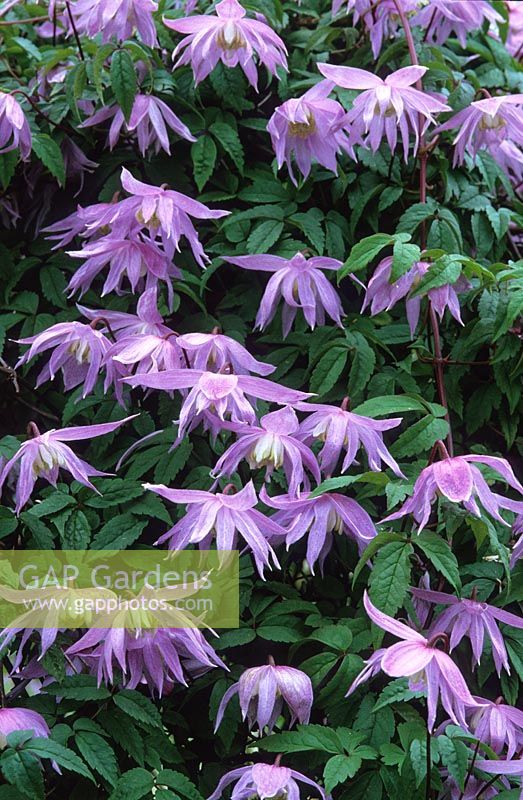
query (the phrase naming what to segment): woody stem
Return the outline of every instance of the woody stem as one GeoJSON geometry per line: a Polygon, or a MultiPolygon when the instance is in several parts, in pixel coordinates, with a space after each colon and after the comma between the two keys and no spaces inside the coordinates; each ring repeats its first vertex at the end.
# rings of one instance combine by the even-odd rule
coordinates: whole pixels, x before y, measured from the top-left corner
{"type": "Polygon", "coordinates": [[[84,61],[85,59],[83,51],[78,33],[72,12],[68,0],[66,0],[65,4],[75,39],[77,44],[79,55],[81,60],[84,61]]]}
{"type": "MultiPolygon", "coordinates": [[[[434,344],[434,353],[436,362],[434,366],[435,378],[438,395],[441,405],[445,407],[446,411],[445,415],[449,428],[447,436],[448,449],[451,456],[453,455],[453,443],[450,419],[447,403],[443,367],[441,362],[442,354],[438,319],[429,298],[429,314],[434,344]]],[[[419,144],[419,160],[420,164],[419,183],[419,202],[425,204],[427,199],[427,167],[428,153],[425,146],[425,137],[421,131],[419,144]]],[[[394,0],[395,5],[403,27],[412,65],[419,66],[419,62],[409,22],[400,0],[394,0]]],[[[424,220],[421,227],[420,240],[421,249],[426,250],[427,239],[426,224],[424,220]]],[[[415,83],[417,91],[423,91],[421,76],[415,83]]],[[[422,132],[422,123],[420,116],[419,126],[422,132]]]]}

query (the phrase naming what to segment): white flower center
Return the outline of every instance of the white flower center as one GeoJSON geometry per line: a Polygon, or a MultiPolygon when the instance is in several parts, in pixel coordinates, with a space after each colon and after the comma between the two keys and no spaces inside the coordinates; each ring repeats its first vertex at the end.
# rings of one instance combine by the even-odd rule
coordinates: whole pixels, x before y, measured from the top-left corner
{"type": "Polygon", "coordinates": [[[33,463],[32,468],[35,475],[38,476],[48,473],[55,467],[65,466],[65,460],[61,452],[50,444],[46,443],[41,443],[38,448],[38,454],[33,463]]]}
{"type": "Polygon", "coordinates": [[[234,21],[228,20],[218,33],[216,40],[217,44],[222,50],[229,51],[234,51],[246,46],[246,42],[240,27],[234,22],[234,21]]]}
{"type": "Polygon", "coordinates": [[[260,437],[256,443],[249,457],[249,464],[251,468],[272,465],[277,469],[283,465],[284,455],[284,449],[280,437],[273,434],[268,433],[260,437]]]}
{"type": "Polygon", "coordinates": [[[91,352],[89,344],[84,340],[79,339],[79,340],[71,342],[68,349],[70,354],[74,356],[78,364],[86,364],[90,363],[91,359],[91,352]]]}

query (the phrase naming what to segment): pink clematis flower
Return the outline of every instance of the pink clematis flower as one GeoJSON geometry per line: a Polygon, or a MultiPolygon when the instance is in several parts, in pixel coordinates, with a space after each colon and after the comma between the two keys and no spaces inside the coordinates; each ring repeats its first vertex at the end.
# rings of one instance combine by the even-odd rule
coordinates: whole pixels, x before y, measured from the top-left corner
{"type": "Polygon", "coordinates": [[[252,480],[237,493],[230,493],[233,487],[222,492],[214,494],[208,491],[194,490],[170,489],[162,485],[144,484],[144,488],[150,490],[172,502],[189,506],[187,514],[157,540],[156,544],[161,544],[167,541],[169,549],[174,550],[183,549],[189,544],[197,543],[201,549],[208,549],[215,535],[217,550],[237,550],[238,535],[242,536],[253,555],[260,577],[264,578],[263,572],[265,567],[271,568],[271,558],[275,566],[279,568],[279,562],[269,541],[271,537],[284,537],[285,533],[278,524],[255,509],[258,501],[252,480]]]}
{"type": "Polygon", "coordinates": [[[172,332],[168,337],[149,334],[138,334],[120,339],[107,350],[104,362],[107,366],[115,363],[130,368],[135,368],[140,374],[157,373],[166,370],[179,369],[183,367],[183,361],[176,340],[176,334],[172,332]]]}
{"type": "Polygon", "coordinates": [[[342,88],[363,91],[354,100],[352,109],[346,114],[344,126],[348,128],[350,145],[360,144],[376,152],[385,136],[391,151],[395,150],[397,143],[399,130],[402,139],[405,162],[408,160],[410,135],[414,134],[413,156],[417,153],[420,138],[435,121],[432,115],[452,109],[433,96],[412,87],[427,71],[427,67],[417,66],[405,67],[390,74],[385,80],[365,70],[319,63],[318,68],[322,74],[342,88]]]}
{"type": "Polygon", "coordinates": [[[31,731],[34,737],[39,737],[48,738],[50,735],[50,730],[43,716],[37,712],[29,709],[21,708],[0,708],[0,750],[7,746],[7,736],[16,731],[31,731]]]}
{"type": "Polygon", "coordinates": [[[382,470],[382,461],[389,466],[398,477],[404,477],[397,463],[384,444],[382,432],[396,427],[401,424],[403,418],[394,418],[387,420],[376,420],[347,411],[347,398],[340,407],[323,404],[306,403],[298,405],[300,411],[312,412],[300,425],[297,437],[309,445],[315,440],[325,442],[319,454],[319,462],[323,473],[328,477],[334,473],[342,450],[346,451],[340,471],[344,472],[355,462],[358,449],[362,447],[366,452],[370,470],[378,472],[382,470]]]}
{"type": "Polygon", "coordinates": [[[223,663],[205,639],[201,631],[195,628],[140,630],[91,628],[66,651],[68,656],[79,657],[97,677],[99,686],[103,681],[106,685],[117,683],[113,668],[118,667],[123,673],[123,686],[133,689],[142,684],[157,690],[159,695],[170,692],[176,683],[187,685],[187,676],[199,675],[215,667],[224,667],[223,663]]]}
{"type": "Polygon", "coordinates": [[[163,324],[163,318],[157,308],[157,291],[155,286],[142,293],[137,304],[136,314],[109,310],[92,310],[77,304],[77,307],[84,317],[92,321],[97,320],[104,330],[110,331],[118,340],[124,337],[144,334],[164,337],[172,334],[172,330],[167,326],[163,324]]]}
{"type": "Polygon", "coordinates": [[[215,7],[216,14],[195,15],[179,19],[163,19],[165,26],[186,35],[174,50],[173,59],[184,50],[174,67],[191,63],[196,84],[205,79],[220,61],[227,67],[235,67],[239,64],[251,85],[257,90],[257,70],[254,60],[254,53],[269,72],[277,77],[277,66],[287,71],[286,49],[282,40],[265,22],[258,19],[247,19],[244,7],[236,0],[221,0],[215,7]]]}
{"type": "Polygon", "coordinates": [[[312,574],[317,560],[322,572],[324,562],[333,545],[334,534],[345,535],[355,540],[361,552],[378,533],[368,513],[354,500],[344,495],[332,492],[313,497],[307,492],[295,498],[288,494],[271,498],[263,487],[260,493],[261,500],[267,505],[278,510],[272,519],[286,529],[286,544],[287,548],[307,535],[307,547],[306,558],[312,574]]]}
{"type": "Polygon", "coordinates": [[[523,777],[523,758],[520,757],[514,760],[491,760],[487,761],[482,759],[476,760],[475,765],[478,769],[493,775],[501,775],[505,776],[509,775],[517,777],[523,777]]]}
{"type": "Polygon", "coordinates": [[[262,330],[268,325],[275,315],[280,296],[285,300],[282,312],[282,324],[284,339],[289,334],[298,309],[301,309],[308,324],[313,329],[317,324],[324,325],[326,313],[340,328],[343,311],[339,297],[321,270],[338,270],[342,265],[341,261],[326,257],[313,257],[307,260],[302,253],[298,253],[289,260],[269,254],[234,257],[224,257],[225,261],[245,269],[274,273],[267,285],[256,319],[256,327],[262,330]]]}
{"type": "Polygon", "coordinates": [[[517,173],[523,171],[523,93],[505,96],[497,96],[476,101],[452,117],[446,122],[438,127],[435,133],[458,128],[459,132],[454,140],[454,165],[463,163],[467,154],[475,157],[479,150],[487,150],[503,169],[517,173]]]}
{"type": "Polygon", "coordinates": [[[189,129],[174,113],[165,102],[151,95],[137,94],[135,98],[131,114],[127,125],[123,113],[118,105],[102,108],[82,123],[79,127],[84,128],[96,126],[112,118],[108,139],[108,143],[111,150],[115,147],[124,127],[127,131],[136,133],[140,153],[144,156],[151,147],[156,154],[162,149],[170,155],[171,151],[167,128],[171,129],[181,137],[192,142],[197,141],[189,129]]]}
{"type": "MultiPolygon", "coordinates": [[[[248,800],[254,797],[264,800],[270,800],[274,798],[287,797],[291,800],[300,800],[299,788],[296,781],[300,781],[313,788],[323,800],[328,800],[328,796],[322,787],[299,772],[290,768],[262,763],[257,763],[252,765],[232,770],[222,777],[216,789],[207,800],[219,800],[223,793],[224,789],[232,783],[237,781],[231,795],[231,800],[248,800]]],[[[308,789],[307,797],[312,793],[308,789]]]]}
{"type": "Polygon", "coordinates": [[[32,148],[32,138],[29,125],[21,106],[14,97],[10,94],[0,91],[0,154],[8,152],[18,148],[20,152],[21,157],[24,161],[28,159],[32,148]]]}
{"type": "Polygon", "coordinates": [[[507,4],[509,12],[508,27],[508,34],[506,44],[507,50],[516,58],[520,58],[523,45],[523,6],[519,0],[507,0],[507,4]]]}
{"type": "MultiPolygon", "coordinates": [[[[51,234],[48,239],[57,241],[52,250],[60,249],[67,245],[77,236],[89,237],[95,234],[106,225],[106,217],[110,214],[114,215],[116,208],[116,204],[112,202],[94,204],[85,208],[78,206],[76,211],[44,229],[44,231],[51,234]]],[[[136,227],[136,221],[133,214],[128,219],[125,234],[129,231],[131,227],[136,227]]]]}
{"type": "Polygon", "coordinates": [[[134,31],[137,30],[143,42],[151,47],[155,47],[158,43],[153,15],[158,9],[157,3],[152,0],[76,0],[71,6],[71,11],[74,17],[78,33],[92,38],[101,33],[103,42],[107,42],[114,38],[120,42],[132,38],[134,31]]]}
{"type": "Polygon", "coordinates": [[[41,434],[34,423],[30,423],[29,428],[32,437],[22,444],[14,456],[6,462],[0,474],[0,491],[9,473],[16,463],[20,461],[20,469],[15,493],[16,505],[17,515],[28,501],[38,478],[42,477],[55,487],[60,467],[70,472],[77,481],[96,491],[89,479],[92,476],[105,476],[109,473],[100,472],[78,457],[65,442],[89,439],[112,432],[137,415],[133,415],[124,419],[114,422],[52,430],[41,434]]]}
{"type": "Polygon", "coordinates": [[[304,468],[309,470],[318,484],[321,480],[320,471],[314,454],[307,446],[295,438],[299,428],[299,424],[295,411],[289,406],[261,417],[260,426],[239,424],[231,424],[228,428],[235,431],[239,438],[220,458],[212,472],[213,476],[234,475],[241,460],[246,459],[251,469],[266,466],[266,479],[270,480],[272,472],[283,467],[287,480],[290,495],[294,496],[298,494],[302,485],[307,489],[311,488],[304,468]]]}
{"type": "Polygon", "coordinates": [[[178,337],[177,343],[186,353],[190,366],[197,370],[220,372],[230,366],[235,374],[246,375],[253,373],[265,376],[275,371],[276,367],[257,360],[235,339],[214,331],[210,334],[198,333],[184,334],[178,337]]]}
{"type": "Polygon", "coordinates": [[[276,108],[268,123],[267,127],[277,159],[279,169],[286,163],[292,182],[297,184],[292,167],[292,156],[293,152],[298,167],[304,178],[308,178],[313,160],[318,161],[321,165],[335,173],[337,172],[336,154],[344,148],[354,157],[345,134],[338,125],[345,115],[345,111],[339,102],[327,98],[334,85],[331,81],[322,81],[298,98],[288,100],[276,108]]]}
{"type": "Polygon", "coordinates": [[[471,4],[470,0],[430,0],[430,3],[423,7],[413,19],[413,24],[423,28],[427,41],[439,44],[444,44],[450,36],[455,35],[463,48],[465,48],[468,33],[481,28],[486,19],[489,23],[503,22],[503,19],[487,0],[475,0],[471,4]]]}
{"type": "Polygon", "coordinates": [[[497,621],[523,630],[523,618],[499,608],[471,599],[460,599],[454,596],[442,592],[413,588],[410,592],[417,598],[431,603],[449,606],[445,611],[438,615],[431,627],[431,633],[443,632],[450,633],[450,652],[454,649],[465,636],[470,640],[473,657],[473,665],[479,665],[483,649],[485,632],[490,639],[492,646],[492,656],[499,676],[503,667],[510,675],[510,669],[507,651],[497,621]]]}
{"type": "MultiPolygon", "coordinates": [[[[356,26],[361,18],[366,30],[369,34],[374,58],[378,58],[384,43],[391,38],[395,38],[398,31],[402,26],[395,0],[382,0],[377,4],[372,0],[333,0],[332,7],[333,16],[338,13],[342,6],[346,6],[346,13],[353,11],[353,21],[356,26]]],[[[399,0],[403,11],[408,15],[412,15],[419,7],[423,0],[399,0]]]]}
{"type": "MultiPolygon", "coordinates": [[[[409,293],[414,289],[421,279],[430,269],[430,262],[414,262],[411,268],[394,283],[390,284],[390,277],[393,258],[390,256],[383,259],[378,265],[368,284],[361,310],[362,312],[370,305],[371,316],[375,316],[383,311],[391,309],[401,299],[406,297],[406,313],[412,338],[414,335],[419,321],[422,296],[409,297],[409,293]]],[[[463,325],[458,293],[465,292],[471,288],[469,283],[464,276],[460,276],[454,284],[449,284],[428,290],[427,295],[441,321],[447,307],[453,319],[463,325]]]]}
{"type": "MultiPolygon", "coordinates": [[[[465,715],[468,708],[478,709],[483,706],[472,697],[461,673],[448,654],[439,648],[438,643],[445,642],[446,634],[438,633],[429,639],[403,623],[395,620],[379,610],[373,605],[365,590],[364,597],[364,606],[369,617],[377,626],[403,640],[380,651],[380,669],[392,678],[408,677],[411,689],[417,691],[423,689],[427,691],[428,723],[429,732],[433,730],[436,718],[438,701],[441,697],[441,703],[455,724],[467,729],[465,715]]],[[[370,677],[370,669],[366,666],[364,672],[370,677]]],[[[361,684],[361,674],[356,680],[361,684]]]]}
{"type": "Polygon", "coordinates": [[[214,419],[214,431],[218,432],[223,426],[219,423],[229,416],[233,422],[253,424],[256,420],[255,410],[247,396],[281,404],[293,404],[307,398],[309,394],[287,388],[262,378],[250,376],[207,372],[189,369],[167,371],[156,374],[134,375],[124,380],[132,386],[141,386],[169,391],[191,389],[183,404],[180,414],[179,423],[178,441],[197,426],[202,419],[203,411],[211,412],[214,419]]]}
{"type": "MultiPolygon", "coordinates": [[[[18,340],[18,344],[30,344],[30,348],[20,357],[15,368],[27,363],[40,353],[53,349],[50,359],[37,378],[36,388],[50,380],[54,380],[58,371],[62,372],[64,388],[68,391],[83,383],[82,399],[93,391],[101,372],[105,357],[112,345],[106,336],[94,327],[95,323],[88,325],[78,322],[59,323],[34,336],[18,340]]],[[[105,393],[114,384],[118,402],[122,400],[121,385],[118,380],[125,374],[125,369],[107,362],[104,389],[105,393]]]]}
{"type": "Polygon", "coordinates": [[[262,732],[266,725],[271,732],[282,711],[284,700],[291,711],[291,728],[296,720],[302,724],[308,724],[313,702],[313,692],[310,677],[300,670],[285,666],[277,666],[272,662],[265,666],[249,668],[243,672],[238,682],[229,687],[223,696],[218,709],[215,726],[215,732],[221,724],[226,706],[234,695],[238,694],[243,721],[247,719],[250,730],[256,722],[262,732]]]}
{"type": "Polygon", "coordinates": [[[523,502],[515,501],[493,492],[480,471],[474,464],[481,463],[495,471],[514,489],[523,494],[523,487],[516,478],[512,469],[505,459],[495,457],[475,455],[464,455],[451,458],[447,455],[441,461],[434,463],[422,470],[415,483],[412,495],[399,510],[386,517],[383,522],[397,519],[411,513],[418,524],[418,532],[427,524],[431,513],[431,505],[438,492],[454,503],[462,503],[469,512],[480,518],[481,513],[476,501],[476,497],[490,515],[503,524],[508,524],[499,513],[500,508],[508,509],[515,512],[523,512],[523,502]]]}
{"type": "Polygon", "coordinates": [[[484,706],[473,712],[469,724],[470,730],[479,740],[488,745],[497,753],[501,753],[506,744],[507,747],[507,758],[511,759],[515,754],[520,752],[523,746],[523,711],[505,704],[501,696],[494,702],[479,697],[475,699],[484,706]]]}

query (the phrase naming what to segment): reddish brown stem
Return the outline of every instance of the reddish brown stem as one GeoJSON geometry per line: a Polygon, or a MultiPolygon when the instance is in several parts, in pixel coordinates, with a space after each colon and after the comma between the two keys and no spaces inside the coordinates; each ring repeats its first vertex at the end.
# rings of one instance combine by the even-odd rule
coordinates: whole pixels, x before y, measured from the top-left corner
{"type": "Polygon", "coordinates": [[[32,421],[30,421],[27,426],[27,431],[28,435],[32,438],[35,438],[41,435],[39,429],[36,424],[32,421]]]}
{"type": "Polygon", "coordinates": [[[46,21],[49,18],[46,16],[40,16],[31,18],[12,20],[0,20],[0,26],[10,26],[26,24],[32,24],[46,21]]]}

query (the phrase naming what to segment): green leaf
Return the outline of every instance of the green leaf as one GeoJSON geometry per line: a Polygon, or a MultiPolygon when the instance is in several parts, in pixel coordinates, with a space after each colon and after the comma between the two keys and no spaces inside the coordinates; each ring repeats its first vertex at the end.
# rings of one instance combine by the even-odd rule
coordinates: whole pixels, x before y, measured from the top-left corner
{"type": "Polygon", "coordinates": [[[105,479],[97,479],[96,486],[101,495],[90,495],[85,502],[86,505],[95,508],[106,508],[121,504],[124,505],[144,494],[145,491],[139,482],[120,478],[109,478],[105,479]]]}
{"type": "Polygon", "coordinates": [[[319,395],[323,395],[330,391],[340,377],[346,364],[348,358],[349,352],[345,346],[334,346],[329,349],[321,358],[316,365],[312,373],[310,381],[310,391],[319,395]]]}
{"type": "Polygon", "coordinates": [[[193,165],[193,176],[200,193],[213,173],[217,157],[217,149],[213,139],[210,136],[204,135],[199,137],[197,141],[192,144],[191,149],[191,154],[193,165]]]}
{"type": "Polygon", "coordinates": [[[24,752],[29,752],[41,758],[49,758],[56,762],[59,766],[94,781],[91,771],[79,756],[73,751],[50,738],[41,737],[31,739],[24,747],[24,752]]]}
{"type": "Polygon", "coordinates": [[[444,440],[448,432],[448,424],[445,419],[437,418],[431,415],[428,415],[415,423],[402,433],[391,448],[391,451],[395,457],[401,458],[418,455],[431,449],[437,440],[444,440]]]}
{"type": "Polygon", "coordinates": [[[4,190],[7,189],[15,173],[19,156],[17,151],[12,151],[0,154],[0,181],[4,190]]]}
{"type": "Polygon", "coordinates": [[[91,544],[91,549],[95,550],[114,549],[112,550],[124,549],[134,543],[140,536],[147,524],[147,520],[138,520],[130,514],[123,514],[112,518],[105,524],[95,536],[91,544]]]}
{"type": "Polygon", "coordinates": [[[355,568],[353,578],[353,585],[354,585],[361,571],[368,561],[373,558],[376,553],[383,546],[392,542],[406,542],[406,538],[404,534],[394,532],[382,531],[372,539],[363,552],[355,568]]]}
{"type": "Polygon", "coordinates": [[[458,562],[447,541],[433,531],[424,530],[417,536],[413,538],[414,545],[420,548],[428,558],[430,562],[451,584],[455,590],[459,591],[461,587],[458,562]]]}
{"type": "Polygon", "coordinates": [[[9,783],[15,785],[22,794],[32,800],[43,800],[44,796],[44,785],[42,775],[40,762],[35,756],[23,750],[17,750],[9,748],[2,753],[0,760],[0,767],[3,775],[9,783]]]}
{"type": "Polygon", "coordinates": [[[111,85],[117,101],[124,115],[127,122],[131,113],[138,88],[136,74],[132,58],[126,50],[121,49],[115,51],[112,56],[110,70],[111,85]]]}
{"type": "Polygon", "coordinates": [[[67,699],[82,701],[99,701],[107,699],[111,697],[110,691],[104,686],[98,687],[96,679],[94,676],[80,674],[68,676],[58,684],[52,684],[46,687],[46,693],[63,697],[67,699]]]}
{"type": "MultiPolygon", "coordinates": [[[[67,73],[65,81],[65,96],[69,107],[79,122],[80,116],[78,110],[78,102],[83,94],[87,84],[87,69],[84,61],[80,61],[67,73]]],[[[101,97],[103,101],[103,94],[101,97]]]]}
{"type": "Polygon", "coordinates": [[[390,616],[394,616],[396,612],[402,605],[410,584],[411,567],[410,558],[413,552],[413,548],[410,544],[403,542],[390,542],[382,547],[373,563],[373,567],[369,582],[371,600],[379,608],[390,616]]]}
{"type": "Polygon", "coordinates": [[[146,770],[139,767],[130,770],[123,774],[117,783],[116,787],[107,800],[140,800],[147,795],[149,795],[154,785],[153,776],[146,770]]]}
{"type": "Polygon", "coordinates": [[[202,800],[202,796],[193,783],[183,774],[171,769],[163,769],[157,776],[156,781],[158,786],[166,786],[175,790],[177,794],[189,800],[202,800]]]}
{"type": "Polygon", "coordinates": [[[90,767],[105,779],[114,787],[118,779],[119,772],[116,757],[113,750],[103,737],[94,732],[84,731],[76,732],[75,742],[80,752],[90,767]]]}
{"type": "Polygon", "coordinates": [[[388,234],[378,233],[362,240],[353,246],[348,258],[337,273],[338,281],[345,276],[353,272],[357,272],[365,267],[386,247],[392,244],[394,240],[392,236],[388,234]]]}
{"type": "Polygon", "coordinates": [[[26,514],[39,518],[49,516],[59,512],[68,507],[75,506],[77,501],[70,495],[57,491],[55,491],[41,501],[36,503],[26,514]]]}
{"type": "Polygon", "coordinates": [[[408,395],[384,395],[371,398],[353,409],[354,413],[374,418],[379,416],[400,413],[410,411],[419,411],[426,412],[426,407],[422,401],[408,395]]]}
{"type": "Polygon", "coordinates": [[[426,293],[432,289],[448,284],[452,284],[456,282],[461,275],[462,265],[462,257],[458,256],[443,256],[430,266],[427,272],[411,294],[412,298],[426,293]]]}
{"type": "Polygon", "coordinates": [[[416,245],[399,240],[394,243],[393,252],[393,258],[389,282],[393,283],[411,268],[413,263],[421,260],[421,249],[416,245]]]}
{"type": "Polygon", "coordinates": [[[309,640],[320,642],[333,649],[342,652],[346,652],[350,647],[353,637],[351,631],[346,625],[340,624],[332,624],[320,628],[309,637],[309,640]]]}
{"type": "Polygon", "coordinates": [[[268,736],[258,741],[259,747],[270,752],[292,753],[318,750],[322,752],[343,753],[343,746],[337,734],[333,729],[316,724],[298,725],[297,730],[268,736]]]}
{"type": "Polygon", "coordinates": [[[249,254],[263,253],[268,251],[278,240],[284,228],[284,223],[277,220],[265,220],[254,227],[247,240],[247,250],[249,254]]]}
{"type": "Polygon", "coordinates": [[[371,377],[376,363],[376,356],[374,351],[365,338],[360,332],[349,332],[347,336],[348,343],[352,350],[352,358],[348,383],[348,394],[352,397],[361,394],[371,377]]]}
{"type": "Polygon", "coordinates": [[[243,175],[244,165],[244,153],[242,145],[237,132],[233,127],[225,122],[217,121],[210,125],[209,130],[217,140],[232,160],[241,175],[243,175]]]}
{"type": "Polygon", "coordinates": [[[86,516],[81,510],[75,510],[68,518],[65,522],[63,535],[61,537],[62,549],[77,550],[84,550],[88,547],[91,536],[91,529],[86,516]]]}
{"type": "Polygon", "coordinates": [[[67,308],[67,304],[65,294],[66,285],[67,283],[62,271],[55,266],[47,265],[39,271],[42,292],[45,298],[51,303],[61,308],[67,308]]]}
{"type": "Polygon", "coordinates": [[[123,711],[137,721],[148,726],[157,727],[162,727],[162,720],[157,708],[150,700],[137,691],[125,689],[113,696],[114,703],[123,711]]]}
{"type": "Polygon", "coordinates": [[[456,738],[451,738],[447,736],[438,736],[437,741],[442,763],[447,769],[449,773],[454,779],[460,790],[463,790],[464,784],[468,769],[469,751],[465,743],[456,738]]]}
{"type": "Polygon", "coordinates": [[[352,777],[357,773],[362,763],[362,759],[356,755],[336,755],[331,757],[325,766],[323,776],[327,793],[330,793],[334,787],[352,777]]]}
{"type": "Polygon", "coordinates": [[[43,164],[57,180],[60,186],[64,186],[66,177],[64,160],[59,145],[47,134],[38,133],[33,135],[32,140],[32,147],[35,154],[43,164]]]}

